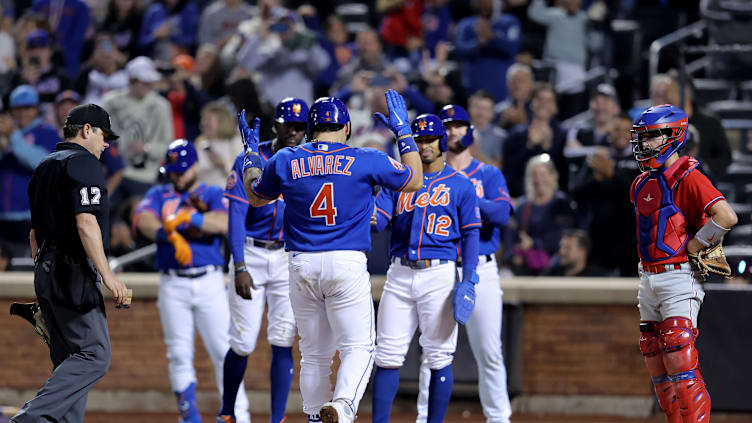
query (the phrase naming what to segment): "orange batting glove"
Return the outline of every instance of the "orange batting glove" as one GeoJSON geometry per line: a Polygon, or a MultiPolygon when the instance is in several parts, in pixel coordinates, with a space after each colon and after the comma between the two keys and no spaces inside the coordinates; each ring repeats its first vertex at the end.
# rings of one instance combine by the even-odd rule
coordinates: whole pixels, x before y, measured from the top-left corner
{"type": "Polygon", "coordinates": [[[190,246],[183,236],[176,232],[172,232],[168,237],[168,241],[174,246],[175,250],[175,258],[181,266],[188,266],[192,261],[192,252],[190,246]]]}
{"type": "Polygon", "coordinates": [[[183,224],[189,224],[191,221],[191,213],[184,211],[182,211],[175,214],[168,216],[164,223],[164,230],[169,234],[173,233],[177,228],[179,226],[183,224]]]}

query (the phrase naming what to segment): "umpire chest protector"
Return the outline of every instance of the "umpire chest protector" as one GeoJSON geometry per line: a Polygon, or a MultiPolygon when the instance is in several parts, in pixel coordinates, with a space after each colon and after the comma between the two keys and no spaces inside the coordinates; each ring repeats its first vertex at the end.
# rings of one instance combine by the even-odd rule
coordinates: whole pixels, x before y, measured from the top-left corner
{"type": "Polygon", "coordinates": [[[635,207],[639,257],[644,262],[657,262],[685,255],[685,247],[689,239],[687,231],[688,221],[685,215],[675,204],[674,195],[677,186],[687,175],[697,167],[698,162],[688,157],[682,157],[678,161],[668,168],[650,172],[645,172],[638,177],[633,184],[632,196],[635,207]]]}

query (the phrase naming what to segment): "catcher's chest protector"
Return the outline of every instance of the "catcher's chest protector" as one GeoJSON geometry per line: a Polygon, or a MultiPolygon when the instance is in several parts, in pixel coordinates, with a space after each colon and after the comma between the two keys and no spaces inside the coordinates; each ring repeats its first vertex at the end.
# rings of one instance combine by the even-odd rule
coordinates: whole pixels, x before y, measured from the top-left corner
{"type": "Polygon", "coordinates": [[[641,260],[645,262],[655,262],[681,255],[685,255],[685,246],[689,238],[687,231],[688,222],[686,217],[680,209],[675,205],[673,195],[680,181],[698,166],[698,162],[683,156],[680,161],[669,168],[654,172],[644,172],[636,181],[633,195],[636,211],[638,238],[638,250],[641,260]]]}

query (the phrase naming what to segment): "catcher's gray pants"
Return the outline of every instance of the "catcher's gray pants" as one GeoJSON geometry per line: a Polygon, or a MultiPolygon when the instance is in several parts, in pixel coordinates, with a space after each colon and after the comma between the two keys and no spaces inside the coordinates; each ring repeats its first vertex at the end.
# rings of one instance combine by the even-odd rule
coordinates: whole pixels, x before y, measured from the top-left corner
{"type": "Polygon", "coordinates": [[[35,397],[24,405],[22,410],[10,420],[17,423],[48,422],[83,423],[88,392],[105,374],[110,364],[111,350],[107,323],[103,304],[85,313],[57,304],[50,300],[50,285],[56,282],[52,274],[37,270],[35,274],[35,290],[50,336],[50,354],[54,367],[53,373],[35,397]]]}
{"type": "Polygon", "coordinates": [[[694,277],[689,263],[682,263],[680,269],[671,270],[659,273],[644,272],[640,266],[640,284],[638,294],[638,305],[642,321],[655,321],[660,322],[671,317],[682,317],[690,319],[694,327],[697,327],[697,316],[705,294],[701,284],[694,277]]]}

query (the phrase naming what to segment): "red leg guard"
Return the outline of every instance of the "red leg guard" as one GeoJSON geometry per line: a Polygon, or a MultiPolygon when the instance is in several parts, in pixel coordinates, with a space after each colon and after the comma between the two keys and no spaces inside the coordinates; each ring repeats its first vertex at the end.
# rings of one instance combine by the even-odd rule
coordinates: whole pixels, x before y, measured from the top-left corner
{"type": "Polygon", "coordinates": [[[660,406],[665,415],[668,423],[682,423],[682,419],[680,414],[679,405],[676,398],[674,386],[668,374],[663,362],[663,349],[657,329],[658,322],[643,322],[640,326],[641,333],[640,340],[640,348],[642,353],[645,358],[645,363],[652,378],[657,398],[660,406]]]}
{"type": "Polygon", "coordinates": [[[702,423],[709,422],[710,416],[711,401],[699,368],[698,354],[694,344],[698,332],[689,319],[683,318],[668,318],[658,326],[664,352],[663,361],[666,369],[673,383],[682,418],[684,423],[702,423]]]}

